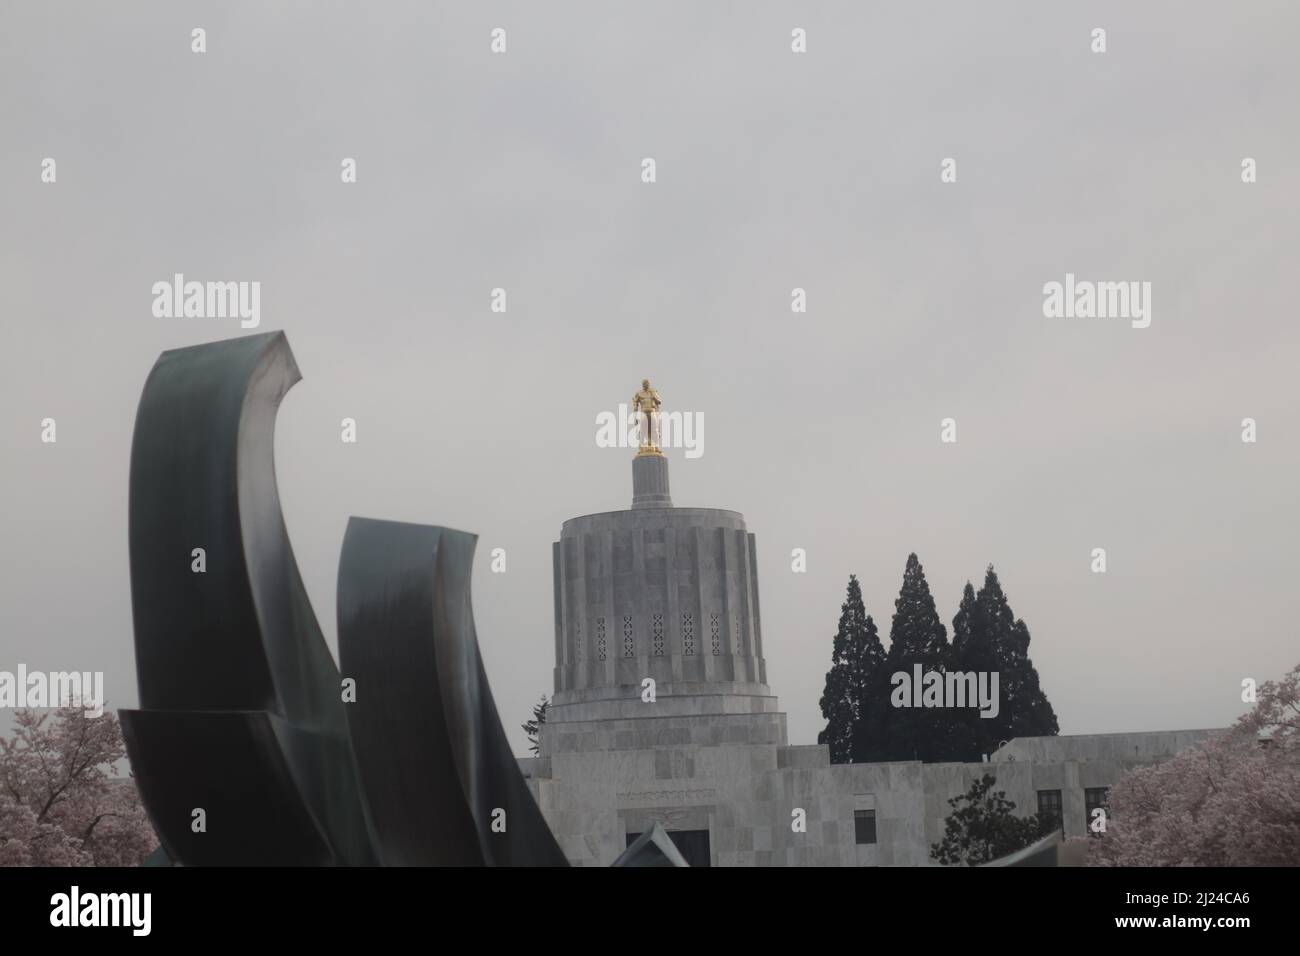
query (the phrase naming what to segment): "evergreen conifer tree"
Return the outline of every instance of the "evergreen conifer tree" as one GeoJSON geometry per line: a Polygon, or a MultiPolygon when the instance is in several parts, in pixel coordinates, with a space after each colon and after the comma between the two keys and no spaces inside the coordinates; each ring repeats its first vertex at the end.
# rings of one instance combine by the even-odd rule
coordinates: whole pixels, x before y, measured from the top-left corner
{"type": "Polygon", "coordinates": [[[873,619],[866,614],[859,581],[851,574],[837,632],[833,641],[832,667],[827,673],[825,689],[820,702],[823,715],[828,720],[827,727],[819,734],[818,742],[829,745],[831,763],[847,763],[855,760],[855,741],[867,731],[863,724],[866,711],[864,704],[867,689],[885,657],[873,619]]]}
{"type": "Polygon", "coordinates": [[[876,759],[937,761],[952,759],[954,714],[949,708],[894,707],[890,700],[893,675],[901,673],[914,680],[916,664],[920,664],[924,674],[933,671],[942,673],[950,661],[951,652],[946,630],[940,619],[917,555],[913,553],[908,558],[890,632],[891,641],[883,674],[885,682],[875,681],[870,694],[873,708],[884,717],[885,756],[876,759]]]}
{"type": "Polygon", "coordinates": [[[976,596],[973,633],[957,656],[962,670],[995,671],[999,674],[999,712],[997,718],[976,720],[980,727],[979,754],[991,753],[1000,743],[1017,737],[1054,735],[1059,733],[1058,722],[1051,705],[1041,688],[1038,675],[1028,654],[1030,633],[1023,620],[1017,619],[1011,609],[994,568],[989,565],[983,586],[976,596]]]}
{"type": "MultiPolygon", "coordinates": [[[[953,636],[951,641],[949,670],[961,672],[991,672],[997,670],[997,661],[987,643],[987,631],[982,618],[982,611],[972,584],[967,581],[957,613],[953,620],[953,636]]],[[[980,717],[978,708],[968,707],[954,713],[950,735],[951,759],[967,762],[980,762],[982,753],[986,753],[987,736],[994,732],[989,719],[980,717]]]]}

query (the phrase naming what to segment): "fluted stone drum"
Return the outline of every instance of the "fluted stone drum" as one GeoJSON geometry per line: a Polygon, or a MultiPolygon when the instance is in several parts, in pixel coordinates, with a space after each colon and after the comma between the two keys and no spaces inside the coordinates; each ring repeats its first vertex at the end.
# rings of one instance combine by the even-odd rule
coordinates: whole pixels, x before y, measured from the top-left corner
{"type": "Polygon", "coordinates": [[[657,701],[655,716],[761,712],[776,706],[767,686],[762,650],[754,540],[739,513],[727,510],[673,507],[669,494],[667,458],[657,454],[639,454],[633,461],[633,504],[629,510],[588,515],[567,520],[553,549],[555,602],[556,692],[548,720],[575,721],[648,716],[642,704],[643,680],[652,677],[657,701]]]}

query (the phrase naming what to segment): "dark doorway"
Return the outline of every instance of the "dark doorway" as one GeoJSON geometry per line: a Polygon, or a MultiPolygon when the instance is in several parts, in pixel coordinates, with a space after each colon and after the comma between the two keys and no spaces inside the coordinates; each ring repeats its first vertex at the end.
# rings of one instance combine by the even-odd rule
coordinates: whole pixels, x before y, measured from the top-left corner
{"type": "MultiPolygon", "coordinates": [[[[668,831],[668,835],[690,867],[710,867],[710,851],[709,830],[684,830],[668,831]]],[[[630,846],[642,833],[627,833],[625,845],[630,846]]]]}

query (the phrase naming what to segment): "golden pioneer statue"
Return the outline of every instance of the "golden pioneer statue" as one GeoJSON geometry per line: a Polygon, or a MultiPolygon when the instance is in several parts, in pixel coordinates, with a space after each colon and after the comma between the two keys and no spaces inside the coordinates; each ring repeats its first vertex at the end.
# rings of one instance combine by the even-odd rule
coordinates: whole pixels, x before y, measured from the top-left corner
{"type": "Polygon", "coordinates": [[[639,443],[639,454],[662,454],[660,448],[660,410],[662,402],[658,391],[652,388],[649,379],[644,379],[640,390],[634,395],[633,404],[638,421],[639,443]]]}

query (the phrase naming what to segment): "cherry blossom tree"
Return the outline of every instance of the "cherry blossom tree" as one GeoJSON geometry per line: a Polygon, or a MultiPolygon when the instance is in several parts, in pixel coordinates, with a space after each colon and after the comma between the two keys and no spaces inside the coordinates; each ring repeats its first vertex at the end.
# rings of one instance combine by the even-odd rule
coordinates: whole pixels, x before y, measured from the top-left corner
{"type": "Polygon", "coordinates": [[[1088,865],[1115,866],[1261,866],[1300,865],[1300,664],[1278,682],[1267,682],[1258,690],[1256,706],[1228,730],[1161,763],[1129,771],[1110,791],[1105,834],[1089,842],[1088,865]]]}
{"type": "Polygon", "coordinates": [[[47,710],[23,709],[16,711],[13,739],[0,738],[0,866],[131,866],[141,864],[158,842],[143,810],[133,780],[114,777],[114,769],[125,761],[125,748],[117,717],[111,712],[89,719],[79,706],[47,710]]]}

